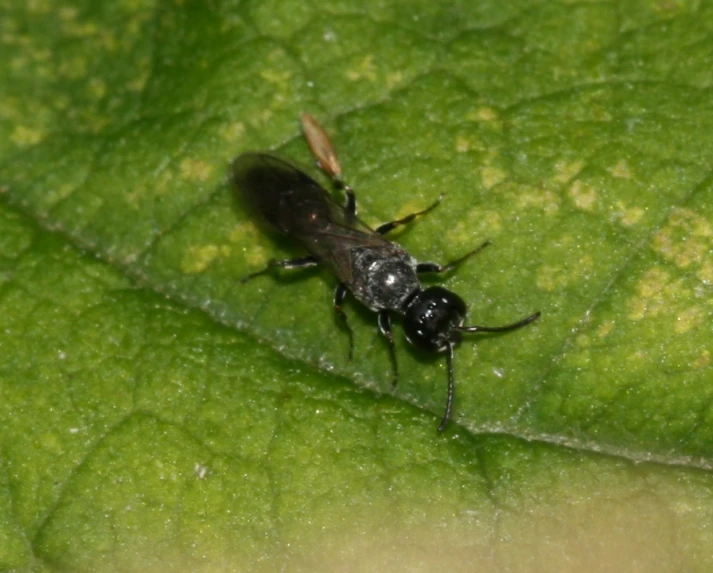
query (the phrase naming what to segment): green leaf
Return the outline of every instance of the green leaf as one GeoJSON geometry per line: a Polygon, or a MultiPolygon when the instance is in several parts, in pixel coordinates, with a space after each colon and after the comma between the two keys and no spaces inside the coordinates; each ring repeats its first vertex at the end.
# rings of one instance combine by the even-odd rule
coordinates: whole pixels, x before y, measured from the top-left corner
{"type": "Polygon", "coordinates": [[[713,211],[712,7],[705,3],[436,2],[140,2],[75,2],[0,4],[0,317],[0,571],[430,570],[547,571],[709,571],[713,552],[713,444],[711,362],[713,211]],[[267,150],[309,167],[312,160],[297,127],[300,111],[313,112],[332,134],[364,220],[373,225],[422,209],[446,192],[439,208],[393,236],[420,260],[448,262],[489,239],[493,246],[438,280],[469,302],[468,324],[503,325],[540,309],[543,318],[524,329],[497,336],[468,336],[456,350],[456,418],[443,436],[435,431],[445,403],[446,360],[420,355],[396,335],[401,382],[392,393],[388,354],[372,313],[350,301],[345,308],[355,332],[355,359],[347,361],[347,340],[330,306],[334,280],[327,272],[277,273],[241,285],[238,280],[273,257],[299,256],[291,244],[260,233],[228,184],[229,161],[244,150],[267,150]]]}

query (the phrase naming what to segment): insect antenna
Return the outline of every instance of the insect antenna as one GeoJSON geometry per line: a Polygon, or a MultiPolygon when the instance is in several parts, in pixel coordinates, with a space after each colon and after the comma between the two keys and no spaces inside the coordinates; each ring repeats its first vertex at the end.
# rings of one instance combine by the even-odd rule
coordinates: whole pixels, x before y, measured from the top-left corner
{"type": "Polygon", "coordinates": [[[507,325],[495,327],[484,326],[476,325],[455,327],[455,330],[462,332],[467,332],[471,333],[478,332],[499,332],[513,330],[524,326],[536,320],[541,314],[539,311],[519,321],[507,325]]]}
{"type": "Polygon", "coordinates": [[[454,371],[453,367],[454,347],[454,343],[449,340],[447,347],[448,384],[447,398],[445,412],[441,422],[438,428],[439,433],[440,432],[444,431],[448,424],[451,416],[452,408],[454,397],[454,371]]]}
{"type": "MultiPolygon", "coordinates": [[[[450,420],[454,398],[454,366],[453,368],[455,338],[448,341],[446,350],[448,371],[448,386],[446,406],[444,415],[438,429],[439,433],[445,430],[450,420]]],[[[476,325],[455,327],[455,331],[472,333],[477,332],[500,332],[512,330],[520,328],[530,323],[538,318],[541,314],[539,311],[519,321],[507,325],[494,327],[476,325]]]]}

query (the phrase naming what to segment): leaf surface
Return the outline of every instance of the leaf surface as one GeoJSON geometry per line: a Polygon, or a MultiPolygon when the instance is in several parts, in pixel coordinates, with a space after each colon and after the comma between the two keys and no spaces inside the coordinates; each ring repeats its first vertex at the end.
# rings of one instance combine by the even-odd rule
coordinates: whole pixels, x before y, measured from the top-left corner
{"type": "Polygon", "coordinates": [[[713,448],[710,347],[713,224],[711,70],[713,11],[706,3],[649,3],[465,2],[317,3],[276,0],[265,2],[68,2],[1,5],[4,59],[0,64],[0,423],[0,570],[44,571],[191,570],[473,570],[580,570],[709,571],[713,448]],[[270,259],[302,254],[287,242],[264,234],[251,221],[228,181],[229,161],[244,150],[265,150],[290,158],[318,178],[296,120],[303,109],[321,119],[334,139],[348,180],[356,189],[362,219],[374,225],[421,209],[446,192],[439,208],[393,236],[420,260],[451,261],[489,238],[493,245],[446,276],[433,278],[469,301],[469,323],[499,326],[540,310],[543,318],[524,329],[497,336],[467,337],[456,351],[456,417],[445,436],[435,432],[445,401],[446,365],[442,357],[421,356],[396,333],[401,383],[392,394],[387,351],[371,313],[352,302],[345,307],[355,332],[355,359],[346,359],[347,339],[330,307],[334,279],[324,272],[275,273],[241,285],[238,280],[270,259]]]}

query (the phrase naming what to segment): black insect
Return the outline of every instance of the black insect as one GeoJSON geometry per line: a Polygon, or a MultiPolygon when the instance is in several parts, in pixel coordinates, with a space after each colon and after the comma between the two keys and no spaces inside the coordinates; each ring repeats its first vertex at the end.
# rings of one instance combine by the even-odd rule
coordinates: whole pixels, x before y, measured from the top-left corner
{"type": "Polygon", "coordinates": [[[420,273],[446,272],[481,250],[488,242],[445,265],[429,262],[418,262],[399,245],[383,238],[388,232],[429,212],[439,204],[441,198],[428,208],[372,229],[357,218],[356,200],[353,189],[341,180],[341,170],[332,143],[324,130],[309,114],[303,114],[301,120],[306,139],[321,168],[346,195],[345,206],[340,206],[329,192],[302,171],[282,160],[266,153],[248,153],[238,156],[233,164],[234,182],[247,201],[267,223],[305,248],[311,255],[291,260],[271,260],[265,268],[244,278],[243,282],[278,268],[296,269],[323,265],[329,268],[340,280],[334,295],[334,308],[349,334],[349,358],[353,353],[353,334],[342,306],[348,291],[371,310],[378,313],[378,327],[388,341],[393,371],[393,385],[398,382],[398,370],[391,323],[391,313],[402,313],[404,334],[414,346],[429,352],[446,352],[448,364],[448,391],[445,413],[438,429],[444,430],[450,419],[454,395],[453,353],[462,333],[509,331],[525,326],[540,316],[538,312],[511,324],[497,327],[463,325],[467,306],[459,296],[440,286],[422,287],[418,277],[420,273]]]}

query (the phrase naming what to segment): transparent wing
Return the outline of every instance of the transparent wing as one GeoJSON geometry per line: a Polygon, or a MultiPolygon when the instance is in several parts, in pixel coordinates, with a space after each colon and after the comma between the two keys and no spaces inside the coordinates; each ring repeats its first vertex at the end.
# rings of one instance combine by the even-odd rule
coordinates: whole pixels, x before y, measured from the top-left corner
{"type": "Polygon", "coordinates": [[[353,248],[368,248],[391,247],[389,242],[357,218],[348,216],[342,205],[338,204],[331,194],[305,173],[285,161],[270,155],[258,153],[240,155],[233,164],[233,175],[236,186],[251,205],[267,223],[279,231],[293,238],[326,265],[330,267],[342,282],[351,283],[353,248]]]}

